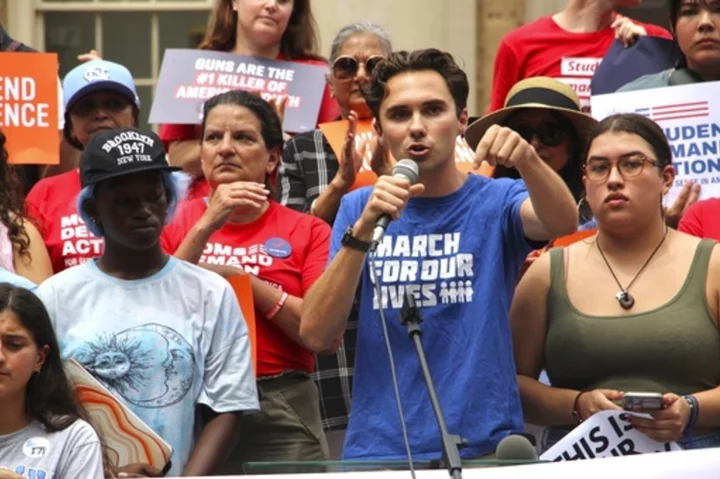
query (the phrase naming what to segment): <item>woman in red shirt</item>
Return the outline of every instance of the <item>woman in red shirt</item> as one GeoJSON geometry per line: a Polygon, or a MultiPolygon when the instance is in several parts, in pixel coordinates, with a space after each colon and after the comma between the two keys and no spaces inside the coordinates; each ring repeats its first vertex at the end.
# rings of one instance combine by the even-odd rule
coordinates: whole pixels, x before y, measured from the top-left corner
{"type": "MultiPolygon", "coordinates": [[[[325,60],[318,55],[317,35],[314,28],[315,22],[311,11],[310,0],[219,0],[213,12],[207,33],[199,48],[209,50],[235,53],[239,55],[325,66],[325,60]]],[[[207,196],[207,182],[203,180],[199,149],[199,125],[180,124],[176,125],[162,125],[159,134],[166,146],[171,164],[181,167],[196,179],[191,186],[188,195],[189,199],[207,196]]],[[[336,120],[340,115],[340,110],[326,85],[318,117],[318,123],[336,120]]]]}
{"type": "Polygon", "coordinates": [[[209,184],[210,197],[186,201],[180,208],[175,219],[164,230],[161,241],[165,250],[186,261],[202,264],[223,274],[250,273],[257,320],[257,376],[263,414],[244,417],[239,431],[240,442],[224,473],[238,473],[245,461],[310,461],[327,460],[328,452],[320,418],[318,392],[309,374],[314,370],[314,352],[307,349],[299,337],[299,322],[304,294],[324,270],[328,258],[330,227],[322,220],[287,208],[272,200],[270,181],[275,174],[283,144],[281,123],[272,106],[260,97],[244,91],[230,91],[209,99],[204,108],[200,155],[204,174],[209,184]]]}
{"type": "MultiPolygon", "coordinates": [[[[92,135],[100,131],[117,128],[138,126],[140,103],[130,71],[120,64],[98,59],[80,65],[68,72],[63,81],[63,88],[65,112],[64,137],[76,148],[83,150],[92,135]]],[[[41,180],[31,190],[26,199],[27,212],[37,223],[51,260],[53,272],[57,273],[69,267],[74,266],[101,255],[103,250],[103,240],[93,235],[87,228],[78,214],[75,201],[81,189],[79,170],[75,168],[68,172],[41,180]]]]}

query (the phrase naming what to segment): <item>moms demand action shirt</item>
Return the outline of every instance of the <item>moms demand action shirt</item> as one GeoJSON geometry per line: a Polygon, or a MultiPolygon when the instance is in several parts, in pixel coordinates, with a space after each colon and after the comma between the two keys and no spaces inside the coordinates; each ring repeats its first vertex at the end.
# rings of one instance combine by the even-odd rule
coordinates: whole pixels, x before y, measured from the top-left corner
{"type": "MultiPolygon", "coordinates": [[[[297,212],[272,201],[268,208],[260,218],[249,224],[237,224],[227,223],[211,235],[204,249],[200,262],[215,265],[235,266],[290,295],[302,298],[323,271],[328,258],[330,231],[329,226],[318,218],[297,212]]],[[[270,320],[265,319],[261,311],[256,310],[257,370],[257,377],[270,376],[293,370],[310,373],[314,371],[314,354],[290,338],[270,320]]],[[[207,206],[205,199],[198,199],[183,203],[174,219],[163,231],[161,241],[164,250],[171,254],[175,253],[190,230],[205,213],[207,206]]]]}
{"type": "Polygon", "coordinates": [[[66,269],[83,263],[102,254],[104,246],[104,242],[102,238],[95,237],[87,228],[78,213],[76,201],[81,189],[79,170],[75,169],[68,172],[42,180],[33,187],[26,199],[26,204],[30,217],[35,220],[51,259],[54,274],[66,269]]]}

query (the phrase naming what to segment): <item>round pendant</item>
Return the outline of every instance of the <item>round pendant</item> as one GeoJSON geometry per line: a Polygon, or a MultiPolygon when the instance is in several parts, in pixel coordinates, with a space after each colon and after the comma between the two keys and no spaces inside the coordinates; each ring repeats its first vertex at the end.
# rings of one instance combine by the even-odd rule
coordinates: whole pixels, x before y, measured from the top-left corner
{"type": "Polygon", "coordinates": [[[621,291],[616,294],[616,298],[623,309],[628,310],[632,308],[635,302],[633,297],[626,291],[621,291]]]}

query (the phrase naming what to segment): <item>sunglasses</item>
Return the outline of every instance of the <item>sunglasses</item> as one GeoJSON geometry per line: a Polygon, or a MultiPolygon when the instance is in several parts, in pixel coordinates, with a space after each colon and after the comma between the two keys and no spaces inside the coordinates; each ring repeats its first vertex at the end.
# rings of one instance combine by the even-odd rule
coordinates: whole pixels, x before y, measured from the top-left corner
{"type": "Polygon", "coordinates": [[[507,125],[507,127],[516,132],[526,141],[530,143],[532,139],[536,136],[542,144],[551,147],[557,146],[559,145],[568,139],[568,131],[564,126],[558,123],[548,122],[535,127],[527,125],[514,125],[516,126],[507,125]]]}
{"type": "Polygon", "coordinates": [[[355,58],[351,56],[341,56],[336,59],[332,66],[332,72],[334,77],[339,80],[349,80],[354,78],[358,72],[361,64],[364,66],[366,73],[369,76],[375,68],[385,57],[377,55],[369,57],[365,62],[360,62],[355,58]]]}
{"type": "Polygon", "coordinates": [[[130,105],[130,102],[122,98],[116,97],[111,97],[109,98],[104,98],[98,102],[96,99],[80,99],[72,106],[71,113],[72,113],[81,117],[85,117],[100,109],[104,110],[104,111],[116,113],[124,109],[130,105]]]}

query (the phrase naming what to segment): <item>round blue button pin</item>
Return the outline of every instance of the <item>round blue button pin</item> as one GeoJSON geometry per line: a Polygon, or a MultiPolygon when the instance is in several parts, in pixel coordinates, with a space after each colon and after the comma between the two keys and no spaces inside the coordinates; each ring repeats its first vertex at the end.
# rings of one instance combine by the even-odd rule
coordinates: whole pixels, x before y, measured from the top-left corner
{"type": "Polygon", "coordinates": [[[290,244],[284,239],[275,237],[267,240],[264,244],[265,250],[270,256],[283,259],[289,257],[292,252],[292,248],[290,244]]]}

